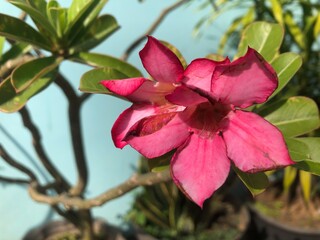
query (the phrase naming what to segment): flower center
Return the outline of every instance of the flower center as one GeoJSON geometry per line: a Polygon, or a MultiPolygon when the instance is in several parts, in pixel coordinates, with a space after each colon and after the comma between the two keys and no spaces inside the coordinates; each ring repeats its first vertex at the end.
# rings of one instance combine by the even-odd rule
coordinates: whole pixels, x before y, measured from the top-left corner
{"type": "Polygon", "coordinates": [[[213,103],[215,104],[209,103],[202,103],[197,106],[194,112],[191,117],[190,122],[190,131],[194,132],[205,138],[209,138],[214,136],[219,130],[221,121],[225,118],[232,109],[231,105],[224,105],[218,102],[213,103]]]}

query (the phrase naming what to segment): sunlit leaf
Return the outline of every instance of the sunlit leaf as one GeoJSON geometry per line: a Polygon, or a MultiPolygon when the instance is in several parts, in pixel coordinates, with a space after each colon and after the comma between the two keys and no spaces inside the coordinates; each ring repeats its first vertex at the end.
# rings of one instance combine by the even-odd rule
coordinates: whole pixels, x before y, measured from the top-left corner
{"type": "Polygon", "coordinates": [[[284,20],[289,31],[293,38],[297,44],[301,49],[306,49],[306,41],[305,36],[303,32],[295,21],[293,16],[291,13],[287,12],[284,16],[284,20]]]}
{"type": "Polygon", "coordinates": [[[277,22],[283,25],[284,21],[283,20],[283,13],[281,3],[280,4],[279,0],[270,0],[271,4],[271,9],[275,19],[277,20],[277,22]]]}
{"type": "Polygon", "coordinates": [[[43,58],[39,58],[28,62],[21,65],[14,70],[11,76],[11,82],[13,86],[16,90],[18,92],[20,92],[26,89],[32,83],[43,76],[44,76],[53,70],[58,67],[59,64],[62,60],[62,58],[50,57],[45,57],[43,58]]]}
{"type": "Polygon", "coordinates": [[[318,13],[316,21],[314,28],[314,33],[313,31],[314,37],[314,38],[318,38],[317,37],[320,33],[320,13],[318,13]]]}
{"type": "Polygon", "coordinates": [[[4,37],[0,37],[0,60],[3,52],[3,51],[5,40],[5,38],[4,37]]]}
{"type": "Polygon", "coordinates": [[[248,46],[249,46],[259,52],[264,58],[268,62],[272,60],[276,55],[279,49],[283,39],[284,31],[281,25],[264,22],[254,22],[247,27],[242,33],[241,40],[239,44],[238,51],[235,58],[242,56],[246,53],[248,46]]]}
{"type": "Polygon", "coordinates": [[[84,52],[81,52],[77,54],[72,56],[71,60],[78,62],[83,63],[90,65],[94,67],[98,67],[100,68],[107,67],[115,69],[122,73],[128,77],[138,77],[142,76],[141,72],[132,65],[117,58],[106,55],[101,54],[84,52]]]}
{"type": "Polygon", "coordinates": [[[310,201],[311,193],[311,185],[312,177],[310,173],[302,170],[300,170],[299,173],[299,177],[302,193],[303,191],[303,196],[306,202],[308,202],[310,201]]]}
{"type": "Polygon", "coordinates": [[[288,166],[284,169],[283,186],[285,192],[288,193],[290,188],[294,182],[295,179],[297,175],[298,170],[296,168],[288,166]]]}
{"type": "Polygon", "coordinates": [[[307,133],[319,127],[319,113],[318,108],[316,104],[312,99],[305,97],[291,97],[291,98],[274,103],[269,105],[258,113],[264,116],[266,120],[267,120],[280,129],[286,138],[297,136],[307,133]]]}
{"type": "Polygon", "coordinates": [[[103,80],[110,79],[121,79],[128,78],[128,76],[117,70],[109,67],[105,67],[105,68],[94,69],[87,72],[81,77],[79,90],[90,93],[110,94],[110,91],[109,91],[103,86],[99,83],[103,80]]]}
{"type": "Polygon", "coordinates": [[[267,186],[268,186],[269,182],[268,178],[265,173],[261,172],[262,173],[245,173],[241,171],[235,167],[233,167],[238,176],[252,194],[254,196],[259,194],[263,192],[267,186]]]}
{"type": "Polygon", "coordinates": [[[34,29],[23,21],[19,19],[9,16],[2,14],[0,14],[0,35],[8,38],[14,40],[28,43],[41,48],[48,50],[50,49],[50,45],[44,37],[34,29]]]}

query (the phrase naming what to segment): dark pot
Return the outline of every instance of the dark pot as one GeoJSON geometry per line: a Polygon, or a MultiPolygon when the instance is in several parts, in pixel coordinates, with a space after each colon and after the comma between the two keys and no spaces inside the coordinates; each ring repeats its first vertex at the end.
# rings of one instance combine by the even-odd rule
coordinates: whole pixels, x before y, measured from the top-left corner
{"type": "Polygon", "coordinates": [[[245,239],[249,239],[256,240],[256,239],[263,240],[320,240],[320,231],[314,230],[301,229],[294,227],[289,226],[276,221],[276,220],[263,214],[254,207],[249,205],[249,210],[251,217],[252,222],[251,227],[248,232],[248,237],[245,239]]]}

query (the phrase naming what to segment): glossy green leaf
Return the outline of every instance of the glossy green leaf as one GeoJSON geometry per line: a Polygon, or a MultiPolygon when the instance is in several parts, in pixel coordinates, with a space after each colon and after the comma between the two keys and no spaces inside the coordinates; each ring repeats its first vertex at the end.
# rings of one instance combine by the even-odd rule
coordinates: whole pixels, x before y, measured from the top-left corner
{"type": "Polygon", "coordinates": [[[59,38],[63,38],[63,35],[67,26],[67,9],[59,7],[50,7],[48,10],[48,15],[52,24],[53,25],[55,26],[57,34],[59,38]]]}
{"type": "Polygon", "coordinates": [[[17,43],[13,45],[12,46],[9,50],[4,53],[3,54],[0,58],[0,65],[4,64],[4,63],[17,57],[22,54],[27,52],[31,49],[31,45],[30,45],[26,43],[17,43]]]}
{"type": "Polygon", "coordinates": [[[9,113],[15,112],[19,110],[26,104],[29,99],[44,89],[54,80],[53,76],[55,75],[51,74],[41,78],[34,82],[26,89],[20,93],[16,93],[14,88],[11,84],[10,78],[6,79],[5,81],[0,84],[0,111],[4,112],[9,113]]]}
{"type": "Polygon", "coordinates": [[[259,194],[262,193],[269,184],[269,182],[268,178],[265,173],[261,172],[262,173],[246,173],[241,171],[235,167],[233,167],[233,168],[237,174],[240,179],[245,185],[252,194],[254,196],[259,194]]]}
{"type": "Polygon", "coordinates": [[[57,68],[59,64],[62,60],[62,58],[50,57],[43,57],[45,58],[40,58],[33,60],[21,65],[14,70],[11,76],[11,82],[13,86],[16,90],[18,92],[20,92],[26,89],[32,83],[38,79],[52,71],[57,68]]]}
{"type": "Polygon", "coordinates": [[[72,47],[71,51],[69,52],[78,52],[88,50],[94,47],[95,47],[103,41],[109,36],[116,31],[119,27],[119,26],[116,20],[113,16],[109,15],[102,15],[94,21],[94,24],[91,24],[86,30],[85,34],[79,38],[76,38],[74,43],[71,43],[72,47]]]}
{"type": "Polygon", "coordinates": [[[297,136],[307,133],[319,127],[319,113],[318,108],[316,104],[312,99],[305,97],[291,97],[291,98],[271,104],[260,112],[258,113],[266,117],[264,118],[280,129],[286,138],[297,136]]]}
{"type": "Polygon", "coordinates": [[[274,96],[283,89],[292,78],[294,75],[300,68],[302,64],[302,60],[301,56],[295,53],[289,52],[281,54],[274,59],[271,64],[277,74],[279,82],[278,83],[278,87],[274,92],[270,98],[274,96]]]}
{"type": "Polygon", "coordinates": [[[23,21],[19,19],[9,16],[2,14],[0,14],[0,35],[8,38],[14,40],[28,43],[41,48],[48,50],[50,49],[50,45],[42,35],[30,26],[23,21]]]}
{"type": "Polygon", "coordinates": [[[103,86],[99,83],[103,80],[112,79],[121,79],[128,78],[128,76],[117,70],[109,67],[105,67],[105,68],[94,69],[87,72],[81,77],[79,90],[90,93],[110,94],[110,91],[109,91],[103,86]]]}
{"type": "Polygon", "coordinates": [[[161,41],[161,43],[165,45],[168,48],[177,56],[184,68],[188,67],[187,66],[187,63],[185,59],[181,53],[176,47],[169,43],[165,41],[161,41]]]}
{"type": "Polygon", "coordinates": [[[248,46],[249,46],[259,52],[264,58],[268,62],[272,60],[276,55],[279,49],[283,39],[284,31],[281,25],[264,22],[254,22],[247,27],[243,32],[241,38],[238,49],[238,53],[237,53],[235,58],[242,56],[246,53],[248,46]]]}
{"type": "MultiPolygon", "coordinates": [[[[48,19],[45,11],[42,12],[42,9],[37,9],[40,3],[38,4],[34,3],[32,6],[29,2],[30,1],[20,0],[9,0],[9,2],[27,13],[32,19],[38,28],[41,32],[45,33],[45,35],[55,37],[56,33],[55,29],[48,19]]],[[[40,5],[44,7],[46,5],[40,5]]]]}
{"type": "Polygon", "coordinates": [[[132,65],[117,58],[106,55],[101,54],[84,52],[81,52],[73,56],[69,59],[78,62],[87,64],[92,66],[101,68],[102,67],[107,67],[115,69],[121,72],[125,75],[131,78],[134,77],[140,77],[142,76],[141,72],[132,65]]]}
{"type": "Polygon", "coordinates": [[[307,159],[300,161],[299,161],[293,166],[301,170],[303,170],[320,176],[320,138],[318,137],[305,137],[303,138],[295,138],[295,140],[299,141],[307,145],[309,153],[307,159]]]}

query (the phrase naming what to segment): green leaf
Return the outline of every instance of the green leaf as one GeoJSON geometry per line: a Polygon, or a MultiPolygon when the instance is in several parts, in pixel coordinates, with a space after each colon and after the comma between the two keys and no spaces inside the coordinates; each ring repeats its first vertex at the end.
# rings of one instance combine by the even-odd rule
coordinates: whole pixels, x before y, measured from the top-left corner
{"type": "MultiPolygon", "coordinates": [[[[22,0],[9,0],[9,2],[27,13],[32,19],[40,31],[46,35],[55,38],[56,34],[56,33],[55,29],[48,19],[46,13],[46,11],[40,11],[43,9],[37,9],[38,6],[39,8],[39,4],[35,4],[31,5],[29,2],[22,0]]],[[[45,7],[44,6],[42,1],[41,7],[45,7]]]]}
{"type": "Polygon", "coordinates": [[[289,12],[287,12],[284,16],[284,20],[289,31],[296,43],[301,49],[306,49],[306,44],[305,46],[306,41],[305,36],[303,32],[295,21],[293,15],[289,12]]]}
{"type": "Polygon", "coordinates": [[[318,108],[316,104],[312,99],[305,97],[301,97],[292,97],[286,100],[282,100],[273,104],[268,105],[268,106],[258,113],[266,117],[264,118],[280,129],[286,138],[297,136],[310,132],[315,129],[319,128],[319,113],[318,108]]]}
{"type": "Polygon", "coordinates": [[[289,52],[281,54],[274,59],[271,64],[277,74],[279,82],[278,83],[278,87],[274,92],[269,99],[270,99],[274,96],[286,86],[286,85],[300,68],[302,64],[302,60],[301,56],[295,53],[289,52]]]}
{"type": "Polygon", "coordinates": [[[17,43],[13,45],[11,45],[13,46],[0,57],[0,65],[4,64],[4,63],[17,57],[22,54],[27,52],[31,49],[31,45],[30,45],[26,43],[17,43]]]}
{"type": "Polygon", "coordinates": [[[20,92],[26,89],[32,83],[43,76],[47,74],[58,67],[59,64],[62,60],[62,58],[50,57],[43,57],[45,58],[40,58],[33,60],[21,65],[14,70],[11,76],[11,82],[13,86],[16,90],[18,92],[20,92]]]}
{"type": "Polygon", "coordinates": [[[188,67],[187,66],[187,63],[185,59],[181,53],[176,47],[169,43],[165,41],[161,41],[161,43],[165,45],[168,48],[177,56],[184,68],[188,67]]]}
{"type": "Polygon", "coordinates": [[[276,55],[279,49],[283,39],[284,31],[281,25],[264,22],[254,22],[247,27],[243,32],[241,38],[238,49],[238,53],[237,53],[235,58],[242,56],[246,53],[248,46],[249,46],[259,52],[264,58],[268,62],[272,60],[276,55]]]}
{"type": "Polygon", "coordinates": [[[320,13],[318,13],[315,25],[313,31],[314,38],[317,38],[320,33],[320,13]]]}
{"type": "Polygon", "coordinates": [[[19,110],[26,104],[29,99],[47,87],[54,79],[53,74],[51,74],[44,77],[43,77],[34,82],[26,89],[20,93],[16,93],[14,87],[11,85],[10,78],[7,79],[0,84],[0,111],[4,112],[9,113],[15,112],[19,110]]]}
{"type": "Polygon", "coordinates": [[[48,10],[48,15],[52,24],[55,26],[57,34],[59,38],[63,38],[63,35],[67,26],[67,9],[59,7],[50,7],[48,10]]]}
{"type": "Polygon", "coordinates": [[[291,159],[296,162],[306,160],[311,160],[310,151],[308,145],[303,142],[298,140],[300,138],[290,138],[286,139],[286,142],[291,159]]]}
{"type": "Polygon", "coordinates": [[[173,150],[159,157],[150,159],[147,160],[147,165],[148,163],[149,169],[153,172],[160,172],[169,168],[170,166],[170,162],[173,155],[175,151],[173,150]]]}
{"type": "Polygon", "coordinates": [[[117,70],[109,67],[105,67],[105,68],[94,69],[87,72],[81,77],[79,90],[90,93],[110,94],[111,92],[109,91],[103,86],[99,83],[103,80],[112,79],[121,79],[128,78],[128,76],[117,70]]]}
{"type": "Polygon", "coordinates": [[[0,14],[0,35],[8,38],[14,40],[28,43],[41,48],[48,50],[50,50],[50,45],[44,37],[38,32],[30,26],[23,21],[19,19],[9,16],[2,14],[0,14]]]}
{"type": "Polygon", "coordinates": [[[262,173],[246,173],[241,171],[235,167],[233,167],[233,168],[237,174],[240,179],[245,185],[252,194],[254,196],[255,196],[263,192],[267,186],[268,186],[269,182],[268,178],[265,173],[261,172],[262,173]]]}
{"type": "Polygon", "coordinates": [[[280,4],[279,0],[270,0],[271,4],[271,9],[275,19],[277,20],[277,22],[281,24],[282,26],[284,22],[283,19],[283,13],[281,3],[280,4]]]}
{"type": "Polygon", "coordinates": [[[320,176],[320,147],[319,149],[320,143],[320,138],[318,137],[306,137],[304,138],[295,138],[295,140],[299,141],[307,145],[309,153],[307,159],[298,162],[293,166],[301,170],[303,170],[319,176],[320,176]]]}
{"type": "Polygon", "coordinates": [[[103,41],[118,29],[119,29],[119,26],[116,20],[113,16],[109,15],[104,15],[97,18],[94,22],[94,24],[91,24],[86,30],[85,34],[80,38],[75,38],[76,42],[72,43],[71,42],[72,48],[70,52],[78,52],[88,50],[94,47],[95,47],[103,41]]]}
{"type": "Polygon", "coordinates": [[[295,179],[297,175],[298,170],[296,168],[288,166],[284,169],[283,186],[285,192],[288,193],[290,188],[294,182],[295,179]]]}
{"type": "Polygon", "coordinates": [[[311,191],[311,187],[312,177],[310,173],[302,170],[300,170],[299,173],[300,179],[299,177],[301,187],[305,201],[308,202],[310,201],[311,191]]]}
{"type": "Polygon", "coordinates": [[[5,38],[4,37],[0,37],[0,60],[3,52],[3,51],[5,40],[5,38]]]}
{"type": "Polygon", "coordinates": [[[78,62],[87,64],[94,67],[107,67],[115,69],[121,72],[125,75],[130,78],[137,77],[141,77],[142,75],[140,71],[130,64],[119,59],[106,55],[101,54],[84,52],[81,52],[73,56],[69,59],[78,62]]]}

